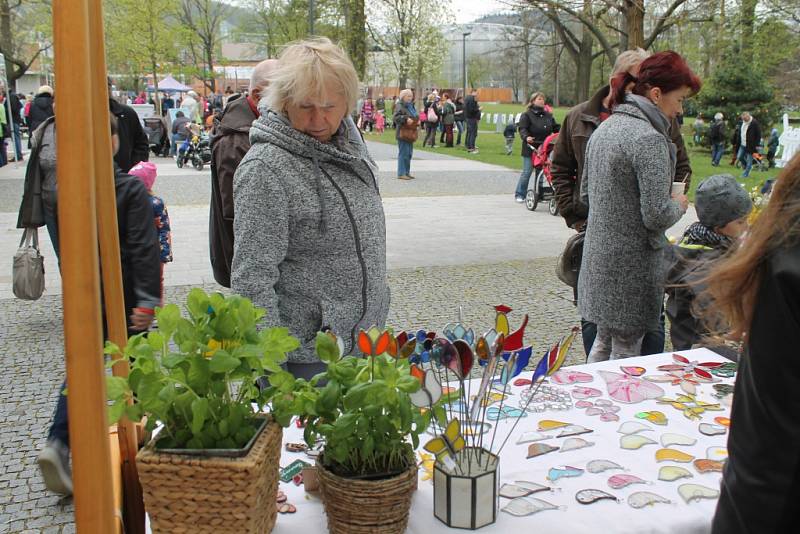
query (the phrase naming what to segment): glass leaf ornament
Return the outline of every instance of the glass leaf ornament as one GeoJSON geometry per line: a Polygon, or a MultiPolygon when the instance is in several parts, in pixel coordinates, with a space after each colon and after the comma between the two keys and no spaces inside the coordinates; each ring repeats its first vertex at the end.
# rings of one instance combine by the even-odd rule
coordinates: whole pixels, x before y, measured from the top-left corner
{"type": "Polygon", "coordinates": [[[416,351],[416,346],[417,344],[416,339],[411,339],[400,345],[399,354],[400,359],[409,359],[416,351]]]}
{"type": "Polygon", "coordinates": [[[548,472],[547,479],[554,483],[561,478],[572,478],[581,476],[585,470],[569,466],[565,466],[561,468],[551,468],[548,472]]]}
{"type": "Polygon", "coordinates": [[[712,446],[706,449],[706,458],[712,460],[721,461],[725,461],[728,457],[728,452],[727,448],[723,447],[712,446]]]}
{"type": "Polygon", "coordinates": [[[634,434],[645,431],[652,431],[653,429],[647,425],[644,424],[637,421],[627,421],[620,426],[617,432],[623,434],[627,435],[634,434]]]}
{"type": "Polygon", "coordinates": [[[707,436],[723,435],[727,432],[727,428],[724,426],[707,423],[701,423],[699,426],[699,432],[707,436]]]}
{"type": "Polygon", "coordinates": [[[532,497],[519,497],[512,500],[500,510],[514,516],[527,516],[548,510],[556,510],[560,509],[559,507],[543,500],[532,497]]]}
{"type": "Polygon", "coordinates": [[[624,468],[615,462],[603,459],[597,459],[589,462],[586,467],[586,471],[593,474],[601,473],[610,470],[624,470],[624,468]]]}
{"type": "Polygon", "coordinates": [[[372,326],[366,331],[360,330],[358,338],[358,346],[360,351],[366,356],[377,356],[386,352],[390,343],[390,333],[387,331],[380,331],[376,326],[372,326]]]}
{"type": "Polygon", "coordinates": [[[714,396],[717,398],[722,398],[728,395],[733,394],[734,390],[734,386],[730,384],[722,383],[712,384],[712,386],[715,391],[714,396]]]}
{"type": "Polygon", "coordinates": [[[565,452],[593,446],[596,443],[590,442],[584,439],[572,437],[573,438],[568,438],[562,443],[561,448],[559,452],[565,452]]]}
{"type": "Polygon", "coordinates": [[[575,496],[576,501],[581,504],[586,505],[592,504],[601,500],[611,500],[618,502],[617,497],[605,491],[596,489],[583,489],[585,490],[578,491],[575,496]]]}
{"type": "Polygon", "coordinates": [[[337,347],[338,351],[337,359],[340,359],[344,354],[345,346],[344,348],[344,343],[343,339],[337,336],[330,330],[326,332],[326,335],[334,341],[337,347]]]}
{"type": "Polygon", "coordinates": [[[669,482],[684,478],[690,478],[694,476],[690,471],[680,466],[666,466],[662,466],[659,470],[658,480],[669,482]]]}
{"type": "Polygon", "coordinates": [[[501,381],[506,384],[513,378],[519,375],[528,365],[534,349],[530,346],[510,353],[506,352],[502,356],[506,363],[501,374],[501,381]]]}
{"type": "Polygon", "coordinates": [[[646,436],[639,434],[628,434],[620,437],[620,448],[627,450],[636,450],[646,445],[658,443],[656,441],[646,436]]]}
{"type": "Polygon", "coordinates": [[[717,499],[719,496],[719,491],[708,487],[697,484],[684,484],[678,487],[678,493],[684,500],[688,504],[694,501],[699,501],[703,499],[717,499]]]}
{"type": "Polygon", "coordinates": [[[579,425],[569,425],[560,429],[556,437],[560,438],[574,436],[593,432],[593,430],[579,425]]]}
{"type": "Polygon", "coordinates": [[[514,380],[513,385],[516,386],[520,387],[529,386],[533,383],[530,379],[523,378],[519,378],[519,379],[514,380]]]}
{"type": "Polygon", "coordinates": [[[517,441],[517,444],[522,444],[545,440],[551,437],[541,432],[533,431],[528,431],[530,432],[525,432],[520,435],[517,441]]]}
{"type": "Polygon", "coordinates": [[[464,378],[468,377],[472,368],[474,359],[472,348],[470,346],[464,339],[458,339],[453,342],[453,345],[457,351],[460,365],[459,366],[459,378],[464,378]]]}
{"type": "Polygon", "coordinates": [[[584,399],[596,397],[600,397],[602,395],[602,391],[598,389],[594,388],[579,386],[575,386],[571,391],[572,397],[575,399],[584,399]]]}
{"type": "Polygon", "coordinates": [[[707,411],[720,411],[724,409],[717,403],[709,403],[702,401],[696,399],[694,395],[690,394],[683,394],[674,399],[664,397],[657,398],[657,403],[670,405],[674,408],[683,412],[684,416],[691,420],[698,419],[707,411]]]}
{"type": "Polygon", "coordinates": [[[455,467],[455,463],[454,459],[457,453],[466,447],[466,442],[461,433],[459,420],[454,417],[448,424],[443,433],[432,439],[424,445],[424,449],[436,456],[437,460],[441,462],[451,470],[455,467]]]}
{"type": "Polygon", "coordinates": [[[674,433],[666,433],[661,435],[660,441],[662,446],[666,448],[670,447],[674,445],[683,446],[693,446],[697,442],[696,438],[691,437],[680,434],[674,433]]]}
{"type": "Polygon", "coordinates": [[[693,462],[693,464],[696,470],[701,474],[712,472],[723,472],[724,462],[722,461],[718,461],[707,459],[698,459],[693,462]]]}
{"type": "MultiPolygon", "coordinates": [[[[418,391],[408,394],[413,405],[419,408],[431,408],[442,398],[442,388],[437,379],[434,372],[431,369],[424,371],[421,379],[412,369],[412,375],[416,376],[421,383],[421,387],[418,391]]],[[[412,368],[419,370],[416,366],[412,366],[412,368]]]]}
{"type": "Polygon", "coordinates": [[[633,484],[646,484],[646,481],[634,475],[624,474],[618,474],[616,475],[612,475],[607,481],[610,488],[617,490],[621,489],[633,484]]]}
{"type": "Polygon", "coordinates": [[[710,372],[715,376],[722,378],[730,378],[734,377],[737,371],[737,364],[734,362],[726,362],[715,368],[710,369],[710,372]]]}
{"type": "Polygon", "coordinates": [[[658,503],[670,504],[672,501],[652,492],[640,491],[631,494],[627,499],[628,505],[635,509],[640,509],[648,506],[652,506],[658,503]]]}
{"type": "Polygon", "coordinates": [[[481,409],[488,390],[490,389],[492,379],[499,361],[499,356],[502,352],[502,345],[504,337],[502,335],[498,336],[493,331],[489,331],[493,333],[488,333],[481,337],[476,345],[476,353],[480,363],[485,366],[479,387],[470,410],[470,420],[477,421],[481,415],[481,409]],[[491,335],[491,341],[486,337],[491,335]],[[500,342],[495,345],[495,341],[500,342]]]}
{"type": "Polygon", "coordinates": [[[572,370],[568,369],[561,369],[555,372],[551,377],[551,379],[555,384],[566,385],[578,383],[587,383],[591,382],[595,379],[591,374],[579,371],[572,370]]]}
{"type": "Polygon", "coordinates": [[[526,458],[528,459],[543,455],[554,451],[560,448],[546,443],[533,443],[529,445],[526,458]]]}
{"type": "Polygon", "coordinates": [[[668,421],[664,413],[659,411],[647,411],[645,412],[640,412],[636,414],[637,418],[646,420],[654,424],[663,426],[667,425],[668,421]]]}
{"type": "Polygon", "coordinates": [[[730,427],[731,422],[729,418],[720,416],[714,418],[715,423],[716,423],[725,427],[730,427]]]}
{"type": "Polygon", "coordinates": [[[546,431],[564,427],[571,425],[569,423],[554,420],[540,420],[538,424],[538,431],[546,431]]]}
{"type": "Polygon", "coordinates": [[[598,373],[606,383],[608,393],[609,397],[619,402],[626,403],[638,403],[650,399],[654,399],[664,396],[664,390],[655,384],[646,380],[623,373],[599,370],[598,373]]]}
{"type": "Polygon", "coordinates": [[[538,492],[547,491],[552,491],[552,488],[544,485],[526,481],[516,481],[512,484],[506,483],[501,486],[499,490],[499,496],[505,498],[511,499],[528,496],[538,492]]]}
{"type": "Polygon", "coordinates": [[[511,419],[528,416],[526,412],[519,408],[507,405],[505,405],[500,408],[496,406],[490,406],[486,411],[486,418],[492,421],[496,421],[506,419],[511,419]]]}
{"type": "Polygon", "coordinates": [[[686,463],[691,462],[695,458],[694,456],[679,450],[667,448],[663,448],[656,451],[655,456],[657,462],[670,461],[682,463],[686,463]]]}

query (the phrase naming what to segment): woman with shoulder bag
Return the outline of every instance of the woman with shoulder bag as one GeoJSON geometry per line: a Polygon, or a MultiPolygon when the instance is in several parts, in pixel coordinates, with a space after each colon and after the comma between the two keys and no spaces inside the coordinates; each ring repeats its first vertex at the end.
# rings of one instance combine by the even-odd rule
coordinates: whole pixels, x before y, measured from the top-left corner
{"type": "Polygon", "coordinates": [[[398,179],[407,180],[415,178],[410,175],[410,165],[413,152],[413,143],[417,140],[419,123],[419,115],[413,103],[413,91],[409,89],[403,89],[399,95],[399,101],[394,112],[393,121],[395,125],[396,137],[399,151],[398,158],[398,179]]]}
{"type": "Polygon", "coordinates": [[[426,135],[423,144],[423,148],[429,143],[432,148],[436,148],[436,135],[439,119],[441,112],[436,103],[435,96],[432,92],[428,97],[425,107],[426,119],[426,135]]]}

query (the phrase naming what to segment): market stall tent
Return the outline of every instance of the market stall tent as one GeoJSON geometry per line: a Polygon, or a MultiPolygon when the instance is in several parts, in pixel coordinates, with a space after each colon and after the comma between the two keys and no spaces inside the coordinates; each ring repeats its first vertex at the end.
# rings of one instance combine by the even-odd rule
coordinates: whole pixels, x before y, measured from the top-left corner
{"type": "MultiPolygon", "coordinates": [[[[193,89],[192,88],[181,83],[176,80],[171,76],[167,76],[158,83],[158,90],[164,92],[187,92],[193,89]]],[[[152,89],[152,85],[151,87],[148,89],[152,89]]]]}

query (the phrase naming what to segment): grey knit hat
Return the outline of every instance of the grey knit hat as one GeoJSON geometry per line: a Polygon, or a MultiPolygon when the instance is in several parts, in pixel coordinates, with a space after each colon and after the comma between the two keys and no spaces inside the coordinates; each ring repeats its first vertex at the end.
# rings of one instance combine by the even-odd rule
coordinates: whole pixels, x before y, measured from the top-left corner
{"type": "Polygon", "coordinates": [[[701,223],[710,228],[722,227],[735,220],[748,215],[752,207],[752,202],[747,192],[736,180],[731,174],[720,174],[711,176],[702,182],[697,188],[695,198],[695,206],[698,218],[701,223]]]}

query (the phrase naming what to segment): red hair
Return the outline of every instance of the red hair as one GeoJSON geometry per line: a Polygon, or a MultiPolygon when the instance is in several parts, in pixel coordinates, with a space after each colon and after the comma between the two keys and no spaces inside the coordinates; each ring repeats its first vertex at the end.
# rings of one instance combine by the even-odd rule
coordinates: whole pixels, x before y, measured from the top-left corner
{"type": "Polygon", "coordinates": [[[634,76],[627,71],[619,73],[611,79],[611,94],[610,105],[612,109],[624,101],[626,93],[626,87],[632,82],[636,83],[631,92],[638,95],[645,96],[647,91],[654,87],[658,87],[665,93],[687,86],[692,90],[692,94],[696,94],[700,90],[702,83],[698,76],[692,71],[682,56],[673,51],[663,51],[650,56],[640,64],[638,76],[634,76]]]}

